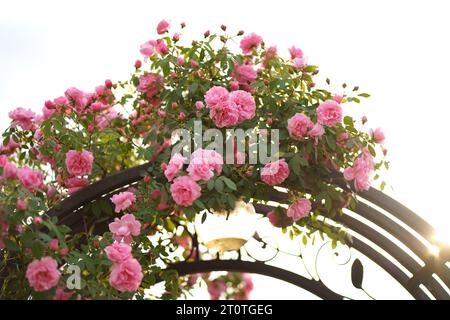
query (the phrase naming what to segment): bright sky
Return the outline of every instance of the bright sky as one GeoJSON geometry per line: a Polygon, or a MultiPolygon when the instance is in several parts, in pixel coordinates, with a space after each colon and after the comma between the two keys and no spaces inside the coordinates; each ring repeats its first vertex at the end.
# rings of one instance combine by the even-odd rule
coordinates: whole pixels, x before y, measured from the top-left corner
{"type": "Polygon", "coordinates": [[[133,68],[134,61],[139,57],[139,44],[156,37],[155,26],[164,17],[177,26],[182,20],[187,22],[186,37],[200,37],[206,29],[217,30],[222,23],[237,31],[241,29],[260,34],[268,45],[276,44],[282,54],[292,45],[302,48],[312,64],[319,65],[321,78],[329,77],[335,84],[347,82],[350,88],[356,85],[373,96],[361,105],[345,106],[345,113],[352,115],[367,115],[370,126],[383,128],[392,168],[384,177],[395,189],[390,194],[434,224],[446,235],[450,222],[447,200],[449,173],[448,169],[450,101],[445,95],[448,90],[450,70],[450,47],[448,43],[449,18],[449,2],[444,0],[409,1],[323,1],[279,1],[274,2],[231,0],[225,2],[201,1],[16,1],[2,1],[0,16],[0,129],[4,129],[8,124],[7,111],[19,106],[40,110],[45,100],[62,95],[66,88],[73,86],[88,91],[108,78],[115,80],[125,80],[133,68]]]}

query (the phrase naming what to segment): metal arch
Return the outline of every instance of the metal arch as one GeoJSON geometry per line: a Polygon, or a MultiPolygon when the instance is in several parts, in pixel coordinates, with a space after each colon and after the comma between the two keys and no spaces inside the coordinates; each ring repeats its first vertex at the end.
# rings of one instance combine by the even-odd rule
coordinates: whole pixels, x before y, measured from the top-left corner
{"type": "Polygon", "coordinates": [[[169,268],[172,270],[176,270],[180,276],[191,274],[218,271],[243,272],[263,275],[285,281],[304,289],[323,299],[336,300],[341,300],[345,298],[331,290],[320,281],[312,280],[286,270],[259,262],[253,262],[238,260],[211,260],[207,261],[183,262],[170,265],[169,268]]]}
{"type": "MultiPolygon", "coordinates": [[[[429,254],[427,246],[412,233],[394,220],[380,212],[369,204],[373,204],[384,210],[422,236],[429,244],[433,244],[434,227],[413,212],[390,197],[375,189],[371,188],[367,191],[358,193],[358,197],[365,199],[369,205],[358,200],[354,213],[377,226],[387,232],[409,248],[415,255],[423,261],[423,266],[395,243],[370,226],[348,215],[339,216],[334,218],[336,222],[355,232],[361,236],[354,236],[352,247],[368,257],[392,276],[417,299],[428,299],[428,295],[419,287],[422,283],[433,295],[437,299],[450,299],[448,292],[432,275],[436,274],[450,289],[450,271],[446,264],[450,259],[450,247],[442,244],[435,244],[440,248],[441,254],[437,259],[429,254]],[[412,277],[401,270],[395,263],[372,247],[367,241],[372,242],[385,251],[410,272],[412,277]]],[[[84,206],[108,194],[116,192],[125,186],[141,180],[144,172],[150,167],[151,162],[125,170],[107,177],[81,190],[75,194],[65,199],[55,208],[50,209],[46,214],[58,217],[60,222],[78,228],[82,225],[81,215],[76,212],[84,206]]],[[[332,182],[343,189],[352,190],[340,173],[333,176],[332,182]]],[[[270,200],[282,203],[286,198],[286,194],[274,191],[270,200]]],[[[257,205],[257,212],[266,213],[273,208],[265,205],[257,205]]],[[[105,226],[99,225],[97,231],[105,231],[105,226]]],[[[257,263],[250,268],[266,266],[261,263],[257,263]]],[[[225,264],[232,262],[220,261],[214,263],[225,264]]]]}

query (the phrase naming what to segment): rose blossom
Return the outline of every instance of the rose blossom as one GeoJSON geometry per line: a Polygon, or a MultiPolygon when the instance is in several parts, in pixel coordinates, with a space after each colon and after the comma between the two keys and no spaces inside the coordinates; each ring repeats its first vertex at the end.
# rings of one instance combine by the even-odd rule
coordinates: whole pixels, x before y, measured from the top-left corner
{"type": "Polygon", "coordinates": [[[240,122],[251,119],[255,116],[255,112],[256,106],[255,101],[252,95],[245,91],[241,90],[237,90],[230,93],[229,96],[231,103],[237,107],[238,113],[238,121],[240,122]]]}
{"type": "Polygon", "coordinates": [[[293,46],[290,49],[289,47],[289,52],[292,60],[293,60],[297,58],[302,58],[303,56],[303,51],[300,49],[293,46]]]}
{"type": "Polygon", "coordinates": [[[142,75],[139,79],[139,83],[137,87],[137,90],[145,94],[147,98],[151,98],[155,96],[159,93],[163,91],[164,87],[164,78],[160,74],[156,74],[152,73],[153,74],[142,75]]]}
{"type": "Polygon", "coordinates": [[[288,120],[288,129],[289,133],[292,138],[297,140],[301,140],[306,137],[310,129],[312,129],[314,125],[308,116],[307,116],[302,113],[296,113],[295,115],[288,120]]]}
{"type": "Polygon", "coordinates": [[[192,153],[189,165],[187,171],[192,178],[196,181],[200,180],[207,181],[214,175],[214,171],[218,174],[220,174],[222,170],[223,160],[222,156],[220,154],[213,150],[198,149],[192,153]]]}
{"type": "Polygon", "coordinates": [[[240,43],[240,47],[242,50],[244,54],[251,54],[253,50],[254,49],[258,48],[261,44],[262,42],[262,38],[258,35],[254,33],[252,33],[242,39],[240,43]]]}
{"type": "Polygon", "coordinates": [[[61,275],[58,270],[57,261],[50,257],[44,257],[40,260],[35,260],[28,265],[26,273],[26,277],[30,285],[35,291],[40,292],[48,290],[53,287],[57,285],[58,282],[61,275]]]}
{"type": "Polygon", "coordinates": [[[14,110],[9,112],[8,115],[13,121],[14,126],[15,125],[19,125],[24,130],[28,130],[32,129],[33,125],[33,119],[37,116],[34,112],[29,109],[27,110],[23,108],[19,107],[14,110]]]}
{"type": "Polygon", "coordinates": [[[308,132],[308,136],[315,139],[315,143],[317,144],[318,142],[318,138],[320,138],[325,132],[324,128],[318,123],[314,125],[312,129],[308,132]]]}
{"type": "Polygon", "coordinates": [[[281,184],[289,175],[290,171],[288,165],[283,158],[274,162],[267,163],[261,171],[261,180],[267,184],[273,186],[281,184]]]}
{"type": "Polygon", "coordinates": [[[371,129],[370,131],[370,135],[377,144],[383,144],[385,140],[385,136],[383,132],[380,128],[378,128],[374,130],[371,129]]]}
{"type": "Polygon", "coordinates": [[[317,109],[317,113],[318,121],[320,124],[329,126],[333,126],[338,122],[342,121],[343,116],[341,107],[336,101],[332,100],[327,100],[325,101],[320,103],[317,109]]]}
{"type": "Polygon", "coordinates": [[[138,236],[140,233],[141,223],[137,220],[133,214],[126,214],[120,218],[115,218],[113,222],[109,224],[109,229],[113,234],[113,239],[118,242],[123,241],[128,244],[132,242],[132,236],[138,236]]]}
{"type": "Polygon", "coordinates": [[[81,176],[90,174],[92,169],[92,165],[94,158],[91,152],[84,150],[80,152],[74,150],[70,150],[66,155],[66,159],[65,163],[68,171],[71,176],[81,176]]]}
{"type": "Polygon", "coordinates": [[[92,101],[93,95],[94,94],[86,93],[74,87],[71,87],[65,91],[65,95],[70,102],[71,102],[73,107],[77,113],[82,113],[92,101]]]}
{"type": "Polygon", "coordinates": [[[180,170],[182,169],[184,162],[187,159],[184,157],[179,153],[173,155],[169,162],[169,163],[164,171],[164,174],[169,182],[173,180],[177,175],[180,170]]]}
{"type": "Polygon", "coordinates": [[[210,110],[210,117],[218,128],[229,127],[237,124],[239,120],[239,116],[238,111],[235,105],[228,102],[227,103],[216,107],[210,110]]]}
{"type": "Polygon", "coordinates": [[[301,57],[303,58],[297,58],[293,59],[292,63],[295,69],[301,69],[307,66],[307,58],[305,57],[301,57]]]}
{"type": "Polygon", "coordinates": [[[3,177],[7,179],[13,179],[17,178],[17,171],[18,173],[17,167],[13,164],[8,162],[8,163],[5,164],[3,168],[3,177]]]}
{"type": "Polygon", "coordinates": [[[254,71],[253,65],[247,64],[242,65],[236,64],[235,65],[234,70],[232,74],[232,77],[242,84],[249,84],[254,83],[257,77],[257,73],[255,69],[254,71]]]}
{"type": "Polygon", "coordinates": [[[192,177],[188,176],[182,176],[176,178],[170,188],[171,193],[172,197],[177,204],[181,206],[191,206],[193,202],[201,196],[201,188],[192,177]]]}
{"type": "Polygon", "coordinates": [[[157,28],[157,32],[159,35],[163,34],[168,31],[169,27],[170,29],[170,24],[166,20],[162,20],[158,23],[157,28]]]}
{"type": "Polygon", "coordinates": [[[113,265],[111,273],[109,279],[110,285],[114,288],[122,292],[133,292],[138,289],[143,277],[142,270],[141,266],[137,260],[133,258],[130,258],[120,263],[113,265]]]}
{"type": "Polygon", "coordinates": [[[75,177],[71,177],[66,180],[64,184],[67,189],[68,187],[68,191],[69,195],[71,195],[82,189],[88,185],[89,185],[89,181],[86,179],[75,177]]]}
{"type": "Polygon", "coordinates": [[[32,192],[37,190],[43,186],[43,174],[28,167],[25,167],[19,170],[17,175],[23,186],[27,189],[32,192]]]}
{"type": "Polygon", "coordinates": [[[227,89],[224,88],[219,86],[214,86],[207,91],[205,95],[205,101],[208,107],[211,108],[215,108],[223,105],[228,103],[229,98],[229,94],[227,90],[227,89]]]}
{"type": "Polygon", "coordinates": [[[356,191],[368,190],[370,187],[371,180],[370,182],[371,175],[374,169],[374,162],[372,157],[367,149],[364,149],[362,153],[354,162],[353,167],[345,169],[343,174],[345,179],[349,181],[354,179],[354,184],[356,191]]]}
{"type": "Polygon", "coordinates": [[[8,162],[8,157],[5,155],[0,155],[0,167],[4,167],[8,162]]]}
{"type": "Polygon", "coordinates": [[[133,205],[136,200],[136,199],[135,195],[131,192],[125,191],[127,192],[122,192],[118,194],[116,194],[111,197],[111,201],[115,204],[115,212],[118,213],[121,211],[125,210],[131,206],[133,205]]]}
{"type": "Polygon", "coordinates": [[[296,221],[307,216],[311,210],[311,203],[308,199],[302,198],[296,200],[296,202],[291,205],[288,209],[286,213],[286,215],[296,221]]]}
{"type": "Polygon", "coordinates": [[[111,245],[107,246],[104,250],[109,260],[114,263],[120,263],[131,258],[132,258],[131,251],[132,253],[132,249],[130,245],[125,243],[118,243],[116,242],[111,245]]]}

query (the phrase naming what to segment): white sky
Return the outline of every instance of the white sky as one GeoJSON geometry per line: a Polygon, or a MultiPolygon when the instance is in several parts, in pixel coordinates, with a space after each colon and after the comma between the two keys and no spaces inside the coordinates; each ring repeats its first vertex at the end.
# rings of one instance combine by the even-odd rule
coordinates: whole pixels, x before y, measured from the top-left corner
{"type": "Polygon", "coordinates": [[[217,30],[222,23],[237,31],[241,29],[260,34],[268,45],[276,44],[283,55],[292,44],[302,48],[312,64],[319,65],[321,78],[328,77],[335,83],[347,82],[350,88],[356,85],[373,96],[361,105],[344,107],[348,115],[368,115],[370,126],[383,128],[386,135],[391,169],[384,177],[394,188],[393,196],[435,225],[448,237],[450,222],[448,204],[448,182],[450,175],[448,168],[450,103],[447,96],[450,71],[450,48],[448,40],[450,25],[448,0],[411,1],[272,1],[151,1],[12,1],[0,0],[0,129],[4,129],[8,124],[7,111],[19,106],[40,110],[45,100],[62,95],[67,87],[74,86],[89,91],[109,77],[114,81],[126,79],[132,70],[135,59],[140,58],[139,44],[156,37],[155,26],[164,17],[178,27],[179,22],[186,21],[188,26],[186,33],[189,38],[200,37],[206,29],[217,30]]]}

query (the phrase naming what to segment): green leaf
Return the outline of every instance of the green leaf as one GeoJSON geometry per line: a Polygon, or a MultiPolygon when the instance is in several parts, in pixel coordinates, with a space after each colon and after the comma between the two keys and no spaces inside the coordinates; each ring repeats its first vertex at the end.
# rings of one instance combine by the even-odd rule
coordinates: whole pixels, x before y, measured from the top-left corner
{"type": "Polygon", "coordinates": [[[226,177],[223,177],[223,182],[224,180],[225,185],[233,191],[236,191],[237,189],[237,187],[235,183],[230,179],[226,177]]]}
{"type": "Polygon", "coordinates": [[[6,248],[10,251],[19,251],[20,249],[20,248],[17,244],[9,239],[5,238],[4,237],[3,241],[5,245],[6,248]]]}
{"type": "Polygon", "coordinates": [[[222,180],[220,179],[216,179],[214,183],[215,188],[218,192],[223,193],[224,189],[224,184],[222,180]]]}

